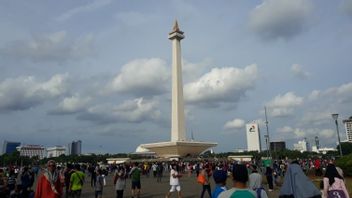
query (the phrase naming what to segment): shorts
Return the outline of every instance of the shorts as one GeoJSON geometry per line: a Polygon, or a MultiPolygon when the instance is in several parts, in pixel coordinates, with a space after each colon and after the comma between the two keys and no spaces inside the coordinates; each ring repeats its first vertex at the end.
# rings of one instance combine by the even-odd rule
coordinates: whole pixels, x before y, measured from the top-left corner
{"type": "Polygon", "coordinates": [[[135,188],[140,189],[141,189],[141,185],[140,181],[132,181],[132,189],[137,189],[135,188]]]}
{"type": "Polygon", "coordinates": [[[171,192],[175,192],[177,190],[179,193],[181,190],[181,189],[180,185],[171,185],[170,193],[171,192]]]}

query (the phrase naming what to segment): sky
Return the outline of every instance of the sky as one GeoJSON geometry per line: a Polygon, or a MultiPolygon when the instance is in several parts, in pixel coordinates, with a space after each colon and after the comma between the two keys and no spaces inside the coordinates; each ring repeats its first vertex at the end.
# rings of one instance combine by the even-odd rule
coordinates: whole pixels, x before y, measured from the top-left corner
{"type": "Polygon", "coordinates": [[[335,147],[337,140],[336,129],[331,114],[338,113],[341,139],[346,139],[342,120],[352,116],[352,0],[242,0],[217,2],[209,0],[185,0],[115,1],[111,0],[43,1],[13,1],[0,1],[0,141],[19,141],[23,144],[36,144],[45,146],[66,145],[74,140],[82,140],[82,153],[133,153],[139,144],[170,140],[171,111],[171,43],[167,38],[176,18],[186,38],[181,42],[187,138],[193,136],[195,140],[217,142],[218,146],[214,148],[214,152],[227,152],[246,147],[245,123],[256,121],[260,126],[262,138],[266,132],[264,109],[266,105],[271,141],[286,141],[287,148],[292,148],[294,143],[305,138],[313,145],[315,136],[319,137],[321,146],[335,147]]]}

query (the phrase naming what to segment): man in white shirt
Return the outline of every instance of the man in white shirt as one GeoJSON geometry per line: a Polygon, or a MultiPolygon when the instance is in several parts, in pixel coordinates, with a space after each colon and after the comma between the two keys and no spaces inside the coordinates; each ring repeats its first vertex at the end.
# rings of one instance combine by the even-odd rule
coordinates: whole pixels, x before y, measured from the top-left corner
{"type": "Polygon", "coordinates": [[[178,168],[177,164],[173,164],[171,165],[170,178],[170,184],[171,188],[169,192],[167,193],[166,198],[169,198],[171,193],[177,191],[178,193],[178,198],[182,198],[181,193],[181,189],[179,181],[179,178],[183,176],[182,175],[178,173],[178,168]]]}

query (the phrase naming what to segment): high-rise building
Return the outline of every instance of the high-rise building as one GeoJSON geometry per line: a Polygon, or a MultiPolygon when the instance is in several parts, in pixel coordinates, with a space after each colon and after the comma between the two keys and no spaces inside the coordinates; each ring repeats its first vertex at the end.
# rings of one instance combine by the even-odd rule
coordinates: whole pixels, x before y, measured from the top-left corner
{"type": "Polygon", "coordinates": [[[69,155],[80,155],[82,154],[81,150],[82,152],[82,141],[80,140],[76,141],[73,141],[73,142],[69,144],[69,155]]]}
{"type": "Polygon", "coordinates": [[[9,154],[15,151],[16,151],[16,147],[20,146],[22,144],[19,142],[13,142],[7,141],[5,140],[3,144],[3,148],[2,153],[5,154],[9,154]]]}
{"type": "Polygon", "coordinates": [[[260,134],[259,125],[256,123],[251,123],[246,125],[247,144],[247,150],[250,151],[256,151],[260,152],[261,151],[261,147],[260,134]]]}
{"type": "Polygon", "coordinates": [[[318,136],[315,136],[315,144],[317,150],[318,148],[318,151],[320,147],[319,138],[318,136]]]}
{"type": "Polygon", "coordinates": [[[43,159],[45,156],[45,148],[43,146],[37,145],[26,145],[22,146],[18,146],[16,149],[20,152],[20,156],[26,156],[31,158],[32,157],[37,156],[40,158],[38,159],[43,159]]]}
{"type": "Polygon", "coordinates": [[[347,141],[352,142],[352,116],[350,117],[348,118],[350,119],[343,120],[343,121],[345,128],[346,133],[347,141]]]}
{"type": "Polygon", "coordinates": [[[286,143],[283,141],[278,141],[276,142],[270,142],[270,150],[274,152],[277,152],[282,151],[286,149],[286,143]]]}

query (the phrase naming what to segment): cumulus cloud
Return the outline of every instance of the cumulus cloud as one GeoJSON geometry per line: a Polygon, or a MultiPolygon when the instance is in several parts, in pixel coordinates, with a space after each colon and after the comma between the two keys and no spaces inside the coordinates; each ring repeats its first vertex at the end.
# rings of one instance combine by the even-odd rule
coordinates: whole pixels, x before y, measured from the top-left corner
{"type": "Polygon", "coordinates": [[[112,1],[110,0],[94,0],[94,1],[88,4],[69,10],[58,17],[57,16],[56,20],[61,22],[65,21],[69,19],[75,15],[82,13],[89,12],[93,11],[99,8],[109,5],[112,1]]]}
{"type": "Polygon", "coordinates": [[[122,66],[120,73],[108,84],[107,89],[108,92],[120,92],[129,93],[136,96],[140,96],[160,94],[165,92],[170,85],[169,81],[170,79],[170,72],[166,65],[166,62],[160,59],[156,58],[149,59],[140,59],[134,60],[122,66]]]}
{"type": "Polygon", "coordinates": [[[109,104],[99,105],[88,108],[88,110],[77,117],[81,120],[86,120],[94,122],[101,124],[108,123],[122,122],[139,123],[146,121],[154,121],[158,120],[160,116],[160,112],[157,107],[158,107],[158,102],[153,100],[146,100],[142,98],[137,98],[137,99],[125,101],[125,102],[117,106],[109,104]]]}
{"type": "Polygon", "coordinates": [[[244,128],[245,122],[244,120],[240,119],[236,119],[229,121],[225,123],[224,128],[225,129],[239,129],[244,128]]]}
{"type": "Polygon", "coordinates": [[[320,91],[322,90],[316,90],[312,91],[310,95],[308,97],[311,101],[324,99],[326,100],[330,100],[332,101],[327,101],[331,103],[333,100],[333,103],[351,103],[352,101],[352,82],[349,83],[346,83],[341,85],[337,87],[333,87],[326,90],[320,91]]]}
{"type": "Polygon", "coordinates": [[[62,62],[70,60],[76,60],[93,54],[93,39],[90,35],[75,39],[70,39],[65,31],[60,31],[55,33],[37,36],[29,40],[19,40],[10,42],[4,47],[0,49],[0,54],[4,57],[10,57],[14,59],[26,60],[30,60],[36,62],[45,61],[62,62]]]}
{"type": "Polygon", "coordinates": [[[297,64],[293,64],[291,67],[291,71],[294,76],[300,79],[306,79],[311,75],[308,72],[304,71],[301,65],[297,64]]]}
{"type": "Polygon", "coordinates": [[[312,128],[294,128],[287,126],[283,126],[285,127],[279,128],[277,130],[278,132],[283,134],[288,138],[294,138],[301,139],[307,137],[313,137],[317,136],[323,139],[329,139],[333,137],[334,137],[335,133],[334,130],[330,129],[312,128]]]}
{"type": "Polygon", "coordinates": [[[230,67],[220,68],[214,68],[209,72],[200,77],[197,81],[191,82],[185,85],[184,91],[185,95],[185,99],[187,102],[195,104],[196,103],[211,106],[216,106],[222,103],[237,103],[245,94],[249,90],[254,88],[257,77],[257,67],[254,63],[242,69],[230,67]]]}
{"type": "Polygon", "coordinates": [[[49,112],[49,114],[72,114],[84,111],[88,106],[88,105],[91,100],[91,98],[89,97],[81,97],[79,94],[64,98],[60,103],[59,103],[57,108],[49,112]]]}
{"type": "Polygon", "coordinates": [[[262,4],[258,5],[250,14],[249,26],[253,31],[264,39],[274,39],[281,38],[288,39],[293,37],[297,35],[305,30],[307,26],[307,22],[310,16],[311,10],[311,4],[309,0],[263,0],[262,4]]]}
{"type": "Polygon", "coordinates": [[[276,117],[282,117],[292,115],[294,111],[295,107],[301,106],[303,103],[303,98],[301,97],[296,96],[293,92],[287,92],[287,93],[283,95],[279,95],[266,104],[268,110],[271,116],[276,117]]]}
{"type": "Polygon", "coordinates": [[[32,76],[24,77],[20,77],[12,79],[6,79],[0,83],[0,111],[12,111],[25,110],[34,107],[43,103],[48,100],[59,97],[65,93],[67,89],[67,82],[66,84],[67,75],[54,75],[52,78],[44,82],[40,82],[32,76]]]}

